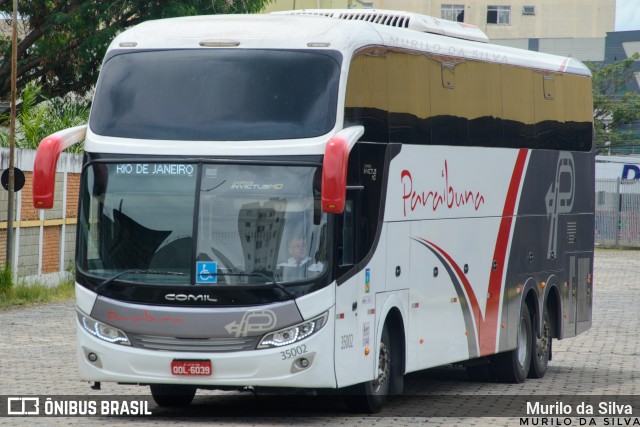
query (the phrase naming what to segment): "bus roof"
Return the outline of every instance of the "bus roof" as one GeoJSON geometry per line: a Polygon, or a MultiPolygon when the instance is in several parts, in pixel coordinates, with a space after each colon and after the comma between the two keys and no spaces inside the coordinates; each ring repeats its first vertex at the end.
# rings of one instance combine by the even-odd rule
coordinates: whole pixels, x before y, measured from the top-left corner
{"type": "Polygon", "coordinates": [[[145,22],[122,33],[112,42],[110,49],[115,49],[220,48],[226,47],[291,49],[328,48],[341,51],[346,57],[361,47],[374,45],[413,50],[433,55],[506,64],[559,73],[567,73],[589,76],[590,72],[581,62],[575,59],[486,43],[483,32],[472,26],[466,26],[421,15],[390,11],[372,11],[379,14],[401,14],[413,18],[413,23],[407,22],[398,26],[398,20],[381,20],[377,23],[362,12],[354,18],[345,11],[325,10],[309,10],[249,15],[219,15],[173,18],[145,22]],[[435,34],[439,31],[439,25],[443,27],[442,34],[435,34]],[[424,17],[419,23],[416,17],[424,17]]]}
{"type": "Polygon", "coordinates": [[[197,48],[211,46],[249,48],[309,49],[309,44],[329,45],[331,49],[347,52],[364,45],[381,44],[382,40],[374,27],[364,22],[348,22],[308,16],[291,16],[271,14],[254,14],[252,15],[218,15],[171,18],[144,22],[118,35],[111,45],[109,49],[128,48],[140,49],[169,48],[197,48]]]}

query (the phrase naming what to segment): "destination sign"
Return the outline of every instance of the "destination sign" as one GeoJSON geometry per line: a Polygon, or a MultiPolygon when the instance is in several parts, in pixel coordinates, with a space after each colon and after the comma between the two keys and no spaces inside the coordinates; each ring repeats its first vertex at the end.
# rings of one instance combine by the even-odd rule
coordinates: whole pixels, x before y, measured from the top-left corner
{"type": "Polygon", "coordinates": [[[155,164],[138,163],[140,164],[116,164],[115,167],[116,174],[125,175],[172,175],[193,176],[195,172],[195,169],[194,165],[188,164],[163,164],[161,163],[155,164]]]}

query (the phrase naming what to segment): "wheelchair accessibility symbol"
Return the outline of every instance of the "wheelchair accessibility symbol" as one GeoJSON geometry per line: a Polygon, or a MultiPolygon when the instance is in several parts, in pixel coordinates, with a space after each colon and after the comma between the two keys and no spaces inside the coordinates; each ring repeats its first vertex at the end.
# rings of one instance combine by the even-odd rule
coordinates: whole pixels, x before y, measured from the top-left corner
{"type": "Polygon", "coordinates": [[[198,261],[196,264],[196,283],[210,283],[214,284],[217,283],[217,262],[204,262],[198,261]]]}

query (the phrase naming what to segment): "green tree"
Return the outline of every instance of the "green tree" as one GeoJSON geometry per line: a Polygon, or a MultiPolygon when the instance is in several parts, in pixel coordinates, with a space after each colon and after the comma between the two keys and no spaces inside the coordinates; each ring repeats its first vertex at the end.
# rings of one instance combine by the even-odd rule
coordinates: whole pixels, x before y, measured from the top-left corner
{"type": "MultiPolygon", "coordinates": [[[[61,98],[47,99],[42,97],[42,88],[34,82],[29,82],[20,95],[21,107],[16,117],[16,144],[17,148],[36,149],[43,138],[60,130],[75,126],[87,124],[89,116],[89,100],[69,94],[61,98]]],[[[9,147],[9,130],[3,127],[0,131],[0,146],[9,147]]],[[[82,145],[74,145],[67,150],[75,153],[82,151],[82,145]]],[[[9,112],[0,117],[0,121],[9,122],[9,112]]]]}
{"type": "Polygon", "coordinates": [[[587,64],[591,70],[593,77],[593,92],[595,139],[598,147],[640,144],[640,134],[629,129],[629,125],[640,120],[640,93],[628,89],[628,85],[635,79],[633,67],[635,61],[640,60],[640,54],[637,53],[626,59],[617,61],[611,64],[587,64]]]}
{"type": "MultiPolygon", "coordinates": [[[[19,12],[22,22],[18,43],[18,67],[17,78],[18,90],[31,81],[35,81],[42,86],[43,95],[51,98],[63,96],[71,91],[83,95],[95,84],[102,59],[111,40],[122,30],[147,20],[189,15],[227,13],[251,13],[260,11],[269,0],[112,0],[108,1],[90,0],[33,0],[19,2],[19,12]]],[[[0,99],[8,99],[10,90],[11,37],[0,36],[0,99]]],[[[0,16],[10,22],[13,1],[0,0],[0,16]]]]}

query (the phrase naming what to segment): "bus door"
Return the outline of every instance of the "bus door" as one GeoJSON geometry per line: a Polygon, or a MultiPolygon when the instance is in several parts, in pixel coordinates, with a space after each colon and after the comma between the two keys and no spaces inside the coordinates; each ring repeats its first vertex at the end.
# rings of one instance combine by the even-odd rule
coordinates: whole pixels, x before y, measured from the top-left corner
{"type": "Polygon", "coordinates": [[[366,354],[375,354],[376,325],[375,294],[385,290],[386,242],[383,236],[376,238],[382,227],[379,227],[379,217],[381,210],[383,172],[387,144],[370,144],[358,142],[350,153],[345,207],[344,214],[335,216],[336,268],[336,276],[338,284],[336,292],[336,329],[335,346],[336,376],[339,387],[372,379],[374,367],[373,358],[366,354]]]}

